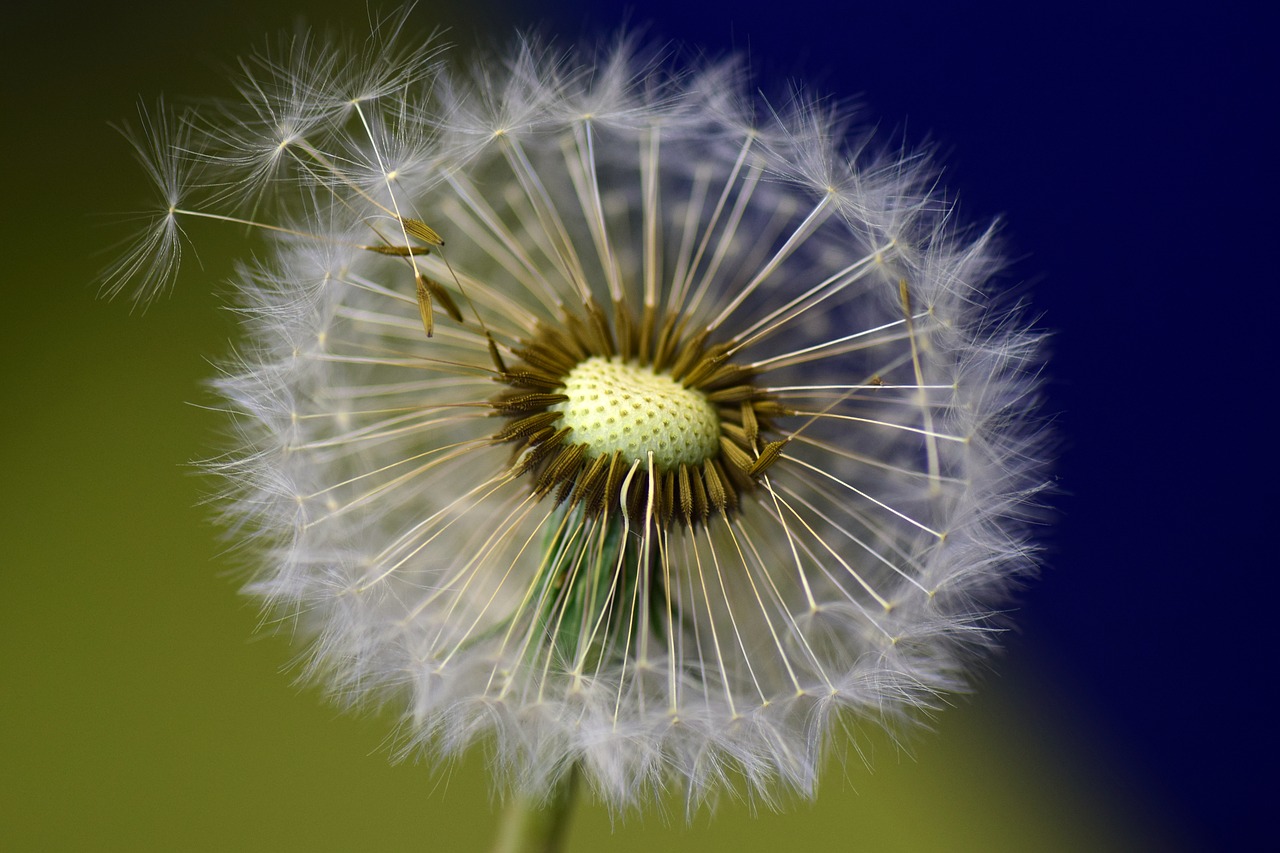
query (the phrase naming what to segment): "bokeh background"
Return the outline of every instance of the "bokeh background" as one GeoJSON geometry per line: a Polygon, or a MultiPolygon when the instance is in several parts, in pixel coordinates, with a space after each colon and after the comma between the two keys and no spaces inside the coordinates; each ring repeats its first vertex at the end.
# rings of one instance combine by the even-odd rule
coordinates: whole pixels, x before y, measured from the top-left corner
{"type": "MultiPolygon", "coordinates": [[[[1008,276],[1056,333],[1048,390],[1063,441],[1057,525],[1045,532],[1049,566],[1020,602],[1016,631],[973,697],[961,697],[905,750],[871,733],[854,749],[833,756],[818,800],[772,815],[732,802],[686,826],[650,812],[614,825],[599,806],[582,804],[570,832],[570,851],[1152,851],[1260,849],[1266,775],[1274,778],[1274,594],[1274,452],[1263,438],[1276,385],[1267,355],[1274,313],[1275,191],[1266,189],[1275,138],[1261,132],[1275,105],[1274,65],[1262,22],[1221,9],[1200,13],[1171,4],[848,4],[652,0],[630,8],[546,1],[432,0],[412,13],[423,33],[442,26],[459,45],[507,40],[518,27],[536,25],[565,45],[630,24],[711,53],[746,52],[764,92],[780,96],[793,79],[821,92],[860,96],[884,131],[937,142],[967,220],[1004,219],[1014,263],[1008,276]]],[[[257,612],[241,597],[201,501],[211,488],[186,463],[208,453],[222,422],[201,382],[233,344],[236,329],[219,302],[239,234],[205,228],[174,294],[142,315],[95,299],[94,279],[120,232],[105,215],[145,204],[147,185],[110,122],[131,118],[141,96],[227,94],[223,66],[299,20],[363,29],[369,13],[360,2],[87,3],[63,0],[5,12],[0,320],[3,588],[0,594],[0,849],[18,851],[485,850],[495,821],[482,754],[447,768],[387,762],[388,718],[344,716],[290,680],[288,642],[255,635],[257,612]]]]}

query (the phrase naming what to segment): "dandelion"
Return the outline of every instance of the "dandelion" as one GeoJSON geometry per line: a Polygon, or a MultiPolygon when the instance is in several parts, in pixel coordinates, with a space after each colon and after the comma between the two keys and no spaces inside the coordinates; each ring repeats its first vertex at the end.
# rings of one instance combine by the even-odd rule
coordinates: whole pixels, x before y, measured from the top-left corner
{"type": "Polygon", "coordinates": [[[524,41],[507,57],[455,75],[436,66],[434,44],[402,50],[403,37],[382,33],[358,50],[305,40],[245,64],[240,103],[182,118],[180,130],[152,131],[150,171],[173,201],[143,241],[160,259],[149,267],[137,251],[125,263],[146,297],[172,273],[176,219],[214,218],[261,228],[271,245],[239,273],[238,306],[247,344],[215,384],[236,414],[237,448],[211,464],[226,480],[225,514],[235,538],[251,543],[256,574],[247,589],[307,640],[306,673],[349,704],[384,703],[403,715],[403,750],[449,757],[478,742],[488,745],[501,789],[547,799],[575,772],[611,807],[623,810],[676,787],[692,808],[732,788],[771,804],[786,792],[813,796],[823,752],[842,720],[863,716],[890,725],[936,707],[945,693],[965,688],[964,666],[992,642],[1010,585],[1032,565],[1023,522],[1042,477],[1035,413],[1038,336],[987,292],[996,261],[990,232],[965,232],[935,188],[927,158],[850,143],[840,109],[796,96],[785,110],[756,105],[735,62],[676,70],[625,41],[598,54],[560,54],[524,41]]]}

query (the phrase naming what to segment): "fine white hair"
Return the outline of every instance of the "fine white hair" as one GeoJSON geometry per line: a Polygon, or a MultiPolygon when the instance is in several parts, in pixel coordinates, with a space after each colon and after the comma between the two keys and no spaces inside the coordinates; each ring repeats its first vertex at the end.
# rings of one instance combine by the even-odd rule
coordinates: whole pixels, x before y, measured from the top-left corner
{"type": "MultiPolygon", "coordinates": [[[[576,766],[602,800],[622,810],[675,786],[692,807],[735,785],[768,804],[785,792],[813,795],[822,753],[847,714],[893,726],[938,706],[941,694],[965,689],[965,670],[995,639],[1014,584],[1035,567],[1026,528],[1044,481],[1044,433],[1037,415],[1041,336],[989,283],[999,267],[992,229],[967,230],[938,189],[926,154],[876,148],[869,134],[851,132],[856,115],[797,95],[784,107],[752,98],[742,66],[732,61],[683,66],[626,38],[595,52],[564,52],[524,39],[460,72],[444,71],[435,41],[414,43],[398,22],[383,23],[366,45],[301,38],[245,63],[240,102],[179,117],[151,116],[139,144],[165,199],[163,212],[111,276],[110,288],[138,282],[140,299],[167,286],[179,255],[182,216],[257,225],[269,238],[236,282],[245,343],[214,384],[235,414],[234,447],[209,465],[227,484],[221,507],[233,539],[247,544],[254,577],[246,588],[305,645],[305,673],[347,704],[386,704],[402,715],[402,749],[449,757],[479,742],[491,752],[500,789],[539,794],[576,766]],[[493,401],[522,363],[536,372],[539,334],[570,341],[622,338],[632,333],[624,315],[666,317],[672,338],[721,352],[741,373],[741,384],[707,392],[727,413],[724,441],[748,448],[732,501],[717,491],[716,465],[707,460],[707,486],[671,477],[667,502],[646,459],[629,460],[609,492],[564,479],[563,489],[539,488],[520,431],[493,401]]],[[[635,320],[645,342],[617,343],[617,360],[662,362],[645,353],[662,332],[635,320]]]]}

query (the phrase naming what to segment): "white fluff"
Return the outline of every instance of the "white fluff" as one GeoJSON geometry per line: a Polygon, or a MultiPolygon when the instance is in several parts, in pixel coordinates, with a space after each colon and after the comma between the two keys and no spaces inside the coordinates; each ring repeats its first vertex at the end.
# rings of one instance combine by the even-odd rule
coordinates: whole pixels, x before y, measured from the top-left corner
{"type": "Polygon", "coordinates": [[[404,50],[405,37],[383,33],[356,49],[301,42],[247,66],[243,103],[183,121],[183,131],[151,131],[150,171],[163,185],[168,209],[111,282],[140,274],[143,295],[162,286],[178,253],[175,217],[228,217],[265,226],[272,245],[239,280],[245,346],[216,384],[235,412],[239,446],[214,464],[229,484],[224,510],[236,538],[252,541],[256,576],[247,591],[292,620],[307,649],[307,672],[349,703],[384,702],[404,713],[404,747],[449,756],[479,741],[493,754],[501,788],[540,792],[577,764],[602,800],[622,809],[675,785],[696,805],[742,777],[754,795],[771,802],[782,790],[812,795],[824,745],[844,712],[890,723],[937,704],[939,693],[961,689],[970,652],[988,647],[1012,582],[1033,567],[1022,521],[1044,475],[1035,415],[1038,338],[1016,314],[993,308],[987,282],[997,265],[989,234],[957,227],[924,157],[846,148],[845,115],[799,98],[786,110],[759,109],[735,63],[676,70],[623,44],[592,57],[560,54],[526,42],[455,77],[431,65],[434,46],[404,50]],[[555,628],[533,612],[552,527],[563,523],[579,556],[599,529],[532,495],[528,478],[509,476],[512,448],[489,441],[500,424],[481,405],[498,391],[480,319],[504,351],[589,293],[601,300],[668,301],[717,339],[743,338],[737,361],[760,366],[756,383],[799,412],[776,423],[792,440],[738,514],[695,529],[626,530],[625,549],[651,549],[664,577],[615,596],[591,633],[607,653],[548,641],[555,628]],[[436,305],[434,337],[424,336],[408,262],[357,247],[405,240],[396,215],[429,223],[446,245],[413,261],[448,288],[467,320],[456,324],[436,305]],[[200,186],[177,186],[198,170],[200,186]]]}

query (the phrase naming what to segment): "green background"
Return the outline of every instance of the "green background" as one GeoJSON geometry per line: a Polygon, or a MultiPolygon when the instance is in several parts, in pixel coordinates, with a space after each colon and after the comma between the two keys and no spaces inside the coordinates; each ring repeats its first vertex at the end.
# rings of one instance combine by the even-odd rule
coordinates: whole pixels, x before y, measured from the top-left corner
{"type": "MultiPolygon", "coordinates": [[[[294,21],[289,11],[236,1],[181,10],[144,4],[123,10],[94,6],[28,10],[10,29],[6,68],[2,331],[4,484],[0,522],[6,550],[0,613],[0,847],[7,850],[479,850],[492,838],[495,812],[482,754],[448,767],[388,763],[389,718],[347,717],[290,681],[288,642],[255,634],[259,614],[244,598],[201,501],[212,487],[187,464],[209,453],[223,422],[202,382],[233,343],[236,329],[219,301],[238,234],[202,228],[175,293],[142,315],[95,298],[95,278],[121,231],[104,215],[147,203],[145,180],[109,122],[132,118],[139,97],[228,92],[218,67],[294,21]]],[[[859,745],[874,769],[852,748],[831,759],[816,803],[795,803],[785,814],[755,814],[748,804],[727,802],[689,826],[652,810],[617,822],[592,802],[580,805],[570,835],[569,850],[662,850],[1055,851],[1173,849],[1139,788],[1117,797],[1132,770],[1071,700],[1071,686],[1016,635],[974,698],[961,698],[904,749],[869,731],[859,745]]],[[[423,31],[445,24],[463,44],[480,35],[506,36],[518,23],[492,3],[419,6],[412,19],[423,31]]],[[[309,20],[364,27],[365,11],[359,4],[308,3],[309,20]]],[[[679,21],[659,21],[663,34],[679,39],[679,21]]],[[[537,21],[538,8],[525,6],[518,22],[537,21]]]]}

